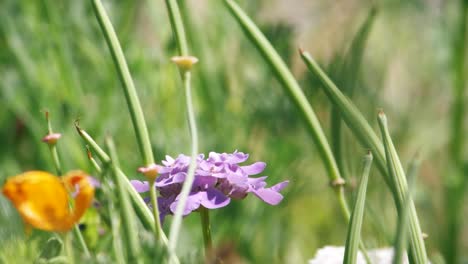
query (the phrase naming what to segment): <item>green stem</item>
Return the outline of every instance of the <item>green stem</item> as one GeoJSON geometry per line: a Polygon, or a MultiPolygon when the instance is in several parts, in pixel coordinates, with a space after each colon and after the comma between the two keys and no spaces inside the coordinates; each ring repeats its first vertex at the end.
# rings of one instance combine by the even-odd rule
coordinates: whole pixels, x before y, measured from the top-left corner
{"type": "Polygon", "coordinates": [[[117,154],[113,141],[109,137],[106,140],[106,145],[109,150],[111,160],[112,160],[110,165],[112,170],[113,179],[116,185],[117,191],[117,196],[119,200],[120,207],[119,210],[123,225],[125,236],[126,246],[128,257],[129,262],[132,263],[139,262],[139,255],[140,249],[136,222],[134,218],[133,210],[131,206],[130,199],[121,177],[119,177],[119,166],[117,154]]]}
{"type": "Polygon", "coordinates": [[[177,3],[176,0],[166,0],[166,5],[168,12],[171,24],[172,30],[173,30],[175,39],[177,43],[177,47],[178,49],[179,55],[183,56],[188,55],[188,43],[187,43],[185,31],[180,11],[177,3]]]}
{"type": "Polygon", "coordinates": [[[210,224],[209,211],[208,209],[204,207],[200,207],[200,214],[202,225],[202,230],[204,243],[205,251],[205,257],[207,257],[211,254],[212,246],[211,229],[210,224]]]}
{"type": "MultiPolygon", "coordinates": [[[[190,85],[191,74],[190,70],[180,70],[185,92],[188,120],[191,137],[191,160],[189,166],[187,175],[180,194],[179,195],[179,199],[171,226],[170,231],[169,244],[170,254],[174,256],[181,225],[183,211],[189,194],[191,190],[194,178],[194,174],[196,167],[196,162],[198,151],[198,139],[195,115],[193,106],[193,102],[191,92],[191,83],[190,85]]],[[[166,5],[174,34],[176,40],[179,53],[180,56],[188,56],[188,45],[182,18],[177,2],[174,0],[166,0],[166,5]]]]}
{"type": "Polygon", "coordinates": [[[68,232],[64,234],[63,238],[65,242],[65,250],[68,261],[68,264],[74,264],[74,255],[72,241],[71,233],[69,232],[68,232]]]}
{"type": "MultiPolygon", "coordinates": [[[[73,232],[74,234],[77,238],[79,243],[83,250],[86,257],[88,258],[92,257],[89,250],[79,228],[78,224],[75,224],[73,228],[73,232]]],[[[62,175],[62,168],[59,157],[56,144],[49,144],[49,148],[51,153],[54,164],[56,168],[57,175],[62,175]]],[[[48,129],[48,133],[51,134],[53,133],[52,125],[49,117],[49,113],[47,112],[46,112],[46,118],[48,129]]]]}
{"type": "Polygon", "coordinates": [[[185,91],[187,110],[188,119],[191,136],[192,143],[191,148],[191,160],[189,166],[187,175],[180,194],[179,195],[179,199],[171,226],[170,230],[169,245],[170,250],[172,255],[176,247],[182,219],[182,214],[189,194],[191,189],[194,178],[194,174],[196,167],[196,162],[198,150],[198,139],[196,123],[192,100],[191,92],[190,77],[190,72],[186,71],[183,75],[183,79],[185,91]]]}
{"type": "Polygon", "coordinates": [[[79,228],[79,226],[77,223],[73,228],[73,232],[82,248],[87,258],[91,258],[91,255],[89,250],[87,246],[83,236],[79,228]]]}
{"type": "MultiPolygon", "coordinates": [[[[133,207],[136,211],[136,212],[144,227],[155,232],[155,222],[152,213],[144,201],[139,193],[137,192],[128,179],[128,177],[118,168],[118,177],[122,179],[124,185],[127,191],[130,196],[133,207]]],[[[104,165],[104,169],[109,165],[111,161],[108,155],[95,141],[87,132],[79,127],[77,122],[75,124],[76,130],[81,137],[98,158],[104,165]]],[[[164,233],[160,233],[162,238],[162,241],[166,246],[168,242],[166,235],[164,233]]]]}
{"type": "Polygon", "coordinates": [[[310,54],[301,50],[300,53],[301,57],[309,70],[319,78],[326,94],[339,111],[348,126],[360,142],[362,146],[371,150],[377,164],[377,166],[391,190],[394,194],[394,188],[391,180],[387,175],[385,158],[383,145],[372,128],[357,108],[338,88],[320,67],[310,54]]]}
{"type": "MultiPolygon", "coordinates": [[[[118,39],[113,27],[100,0],[92,0],[93,6],[96,16],[104,35],[110,51],[119,76],[122,83],[125,96],[137,139],[138,144],[145,164],[148,165],[154,164],[154,159],[148,132],[145,120],[134,84],[118,39]]],[[[155,216],[154,218],[156,230],[154,230],[156,238],[162,236],[159,234],[165,233],[161,227],[159,216],[155,216]]],[[[153,198],[152,203],[153,208],[158,208],[158,200],[153,198]]]]}
{"type": "Polygon", "coordinates": [[[137,142],[145,163],[147,165],[153,164],[154,160],[149,137],[145,120],[133,81],[124,56],[123,52],[116,34],[109,18],[100,0],[92,0],[93,7],[95,14],[105,38],[110,51],[118,74],[122,83],[125,96],[132,121],[137,139],[137,142]]]}
{"type": "MultiPolygon", "coordinates": [[[[238,22],[251,41],[257,48],[264,59],[269,65],[287,93],[300,111],[301,115],[304,119],[315,143],[326,169],[328,175],[332,183],[343,182],[342,178],[332,152],[325,135],[312,107],[308,101],[304,93],[294,77],[284,62],[271,44],[255,24],[235,2],[231,0],[224,0],[224,2],[231,13],[238,22]]],[[[349,208],[344,197],[343,184],[334,184],[338,200],[344,216],[349,220],[349,208]]]]}
{"type": "Polygon", "coordinates": [[[53,162],[55,166],[57,175],[61,176],[63,172],[62,170],[60,161],[57,149],[55,144],[51,145],[49,145],[49,147],[53,161],[53,162]]]}
{"type": "Polygon", "coordinates": [[[408,219],[411,198],[413,189],[415,185],[415,181],[419,166],[420,165],[420,161],[418,157],[413,159],[410,165],[407,173],[408,175],[408,191],[407,197],[405,201],[403,201],[401,212],[399,215],[398,219],[394,245],[394,255],[392,263],[395,264],[399,264],[403,263],[403,259],[404,253],[408,243],[407,239],[408,219]]]}
{"type": "Polygon", "coordinates": [[[387,119],[384,113],[380,112],[378,115],[378,121],[384,144],[387,163],[388,174],[392,179],[397,191],[397,206],[398,214],[402,214],[402,207],[404,202],[408,199],[409,215],[408,222],[409,226],[410,242],[411,249],[410,251],[411,257],[416,264],[427,264],[427,256],[421,229],[413,200],[408,195],[408,186],[406,176],[393,143],[387,125],[387,119]]]}
{"type": "Polygon", "coordinates": [[[370,151],[365,157],[363,171],[357,191],[357,195],[356,200],[348,227],[348,231],[345,250],[343,263],[348,264],[353,264],[357,263],[357,256],[364,213],[365,206],[365,202],[367,187],[368,180],[371,166],[372,162],[372,155],[370,151]]]}
{"type": "MultiPolygon", "coordinates": [[[[156,191],[155,180],[153,180],[149,183],[150,185],[150,197],[152,205],[153,212],[153,216],[155,219],[160,217],[158,216],[160,215],[157,200],[157,196],[156,191]]],[[[163,229],[162,228],[160,224],[160,221],[155,221],[155,237],[156,241],[162,241],[161,232],[158,231],[163,229]]]]}
{"type": "Polygon", "coordinates": [[[451,133],[449,149],[451,162],[450,165],[449,175],[446,179],[446,192],[445,197],[447,220],[447,227],[445,237],[443,241],[443,252],[447,263],[458,263],[460,255],[460,237],[462,226],[463,199],[468,181],[464,169],[464,156],[463,149],[466,139],[465,123],[466,117],[466,52],[467,30],[468,6],[468,1],[464,0],[459,0],[458,10],[459,14],[453,40],[452,53],[452,62],[451,69],[453,77],[453,101],[451,107],[451,133]]]}

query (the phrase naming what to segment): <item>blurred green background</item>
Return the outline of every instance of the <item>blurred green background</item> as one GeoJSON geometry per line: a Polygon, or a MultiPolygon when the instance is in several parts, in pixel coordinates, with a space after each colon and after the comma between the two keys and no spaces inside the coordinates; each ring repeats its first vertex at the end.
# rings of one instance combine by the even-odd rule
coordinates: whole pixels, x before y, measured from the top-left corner
{"type": "MultiPolygon", "coordinates": [[[[376,129],[377,108],[385,109],[396,147],[405,166],[418,151],[423,160],[416,186],[415,199],[423,231],[429,235],[426,241],[429,257],[436,262],[440,258],[449,225],[445,204],[447,177],[454,173],[449,152],[451,112],[457,61],[464,61],[465,40],[456,42],[463,16],[460,1],[431,0],[393,1],[387,0],[365,1],[244,0],[239,2],[259,26],[293,71],[314,108],[326,132],[330,135],[331,103],[319,88],[319,82],[308,74],[297,53],[298,46],[308,50],[324,67],[332,78],[351,98],[376,129]]],[[[265,174],[270,185],[289,178],[290,184],[284,191],[285,200],[276,207],[267,206],[253,196],[232,203],[227,207],[212,212],[214,244],[250,263],[305,263],[323,245],[343,245],[346,238],[346,225],[315,148],[295,108],[270,70],[221,2],[216,0],[195,1],[180,1],[188,33],[191,53],[201,59],[193,75],[193,89],[199,132],[200,152],[231,152],[237,150],[250,153],[250,162],[261,160],[268,164],[265,174]]],[[[0,179],[31,169],[55,171],[48,149],[40,140],[48,132],[43,111],[49,110],[54,130],[63,133],[58,149],[65,168],[93,171],[87,159],[85,148],[73,125],[75,120],[102,145],[105,134],[114,136],[124,171],[132,178],[140,177],[135,172],[141,161],[121,85],[89,1],[42,0],[38,1],[0,0],[0,106],[0,179]]],[[[144,110],[156,159],[190,152],[190,138],[186,120],[183,90],[177,70],[170,60],[176,51],[164,1],[103,1],[120,39],[144,110]]],[[[377,170],[373,168],[369,185],[363,238],[369,248],[391,245],[397,217],[391,196],[377,170]]],[[[48,234],[25,236],[19,216],[4,196],[0,198],[0,260],[33,260],[48,234]]],[[[343,124],[344,176],[348,180],[347,195],[350,202],[365,152],[343,124]]],[[[184,220],[180,251],[184,257],[201,252],[202,239],[198,216],[194,213],[184,220]]],[[[466,262],[468,255],[468,230],[461,219],[459,248],[466,262]]],[[[91,247],[100,254],[106,254],[106,246],[92,234],[86,234],[91,247]]],[[[468,209],[460,196],[461,216],[468,216],[468,209]]],[[[462,76],[467,74],[466,67],[462,66],[462,76]]],[[[169,227],[170,216],[164,227],[169,227]]]]}

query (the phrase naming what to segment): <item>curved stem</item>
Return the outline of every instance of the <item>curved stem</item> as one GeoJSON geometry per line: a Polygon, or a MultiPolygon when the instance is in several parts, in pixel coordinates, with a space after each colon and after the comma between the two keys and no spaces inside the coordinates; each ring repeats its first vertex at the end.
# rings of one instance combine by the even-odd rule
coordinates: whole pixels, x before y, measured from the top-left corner
{"type": "MultiPolygon", "coordinates": [[[[147,128],[145,120],[138,96],[120,44],[110,20],[100,0],[92,0],[93,7],[95,14],[106,40],[119,76],[123,85],[123,88],[126,100],[134,128],[137,140],[145,165],[149,165],[154,163],[154,158],[147,128]]],[[[163,232],[160,221],[159,216],[154,219],[157,229],[155,232],[156,236],[160,237],[163,232]]],[[[153,199],[153,207],[158,208],[157,199],[153,199]]]]}
{"type": "Polygon", "coordinates": [[[184,207],[191,189],[194,178],[194,174],[196,167],[196,161],[198,150],[198,139],[195,116],[193,106],[191,93],[190,76],[190,71],[185,71],[182,75],[185,90],[187,109],[188,119],[192,142],[191,151],[191,160],[189,166],[187,175],[180,194],[179,195],[179,199],[174,216],[174,220],[173,221],[170,229],[169,242],[169,248],[172,254],[174,254],[180,229],[182,219],[182,215],[184,207]]]}

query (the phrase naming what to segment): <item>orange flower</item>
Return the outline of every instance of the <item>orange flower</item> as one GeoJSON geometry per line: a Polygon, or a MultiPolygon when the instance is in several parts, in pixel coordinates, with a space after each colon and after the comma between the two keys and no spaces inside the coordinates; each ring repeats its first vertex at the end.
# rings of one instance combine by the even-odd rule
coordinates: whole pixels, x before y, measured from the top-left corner
{"type": "Polygon", "coordinates": [[[11,200],[25,222],[35,228],[50,231],[58,231],[62,232],[70,230],[79,220],[86,210],[91,205],[94,195],[94,188],[89,179],[88,175],[81,171],[72,171],[62,177],[58,177],[43,171],[29,171],[8,179],[2,189],[3,194],[11,200]],[[74,199],[70,199],[70,193],[77,190],[78,192],[74,199]],[[70,203],[75,205],[71,208],[70,203]]]}

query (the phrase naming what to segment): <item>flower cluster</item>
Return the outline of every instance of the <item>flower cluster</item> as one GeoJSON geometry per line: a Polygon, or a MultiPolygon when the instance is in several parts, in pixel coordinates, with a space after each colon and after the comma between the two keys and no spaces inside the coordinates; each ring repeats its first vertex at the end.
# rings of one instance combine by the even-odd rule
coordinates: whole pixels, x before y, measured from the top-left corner
{"type": "MultiPolygon", "coordinates": [[[[266,164],[263,162],[257,162],[250,165],[243,166],[239,165],[248,159],[248,154],[236,151],[233,153],[220,153],[210,152],[208,158],[205,159],[202,153],[197,158],[197,166],[193,184],[183,212],[184,217],[202,206],[209,209],[214,209],[226,206],[230,203],[231,199],[241,199],[246,197],[248,193],[251,193],[270,205],[276,205],[284,198],[279,192],[288,185],[288,181],[284,181],[266,189],[266,176],[251,179],[250,175],[255,175],[261,173],[265,168],[266,164]]],[[[162,161],[163,166],[156,165],[159,173],[155,185],[160,194],[158,201],[161,220],[168,214],[174,214],[179,200],[179,195],[186,177],[191,158],[182,154],[175,159],[166,155],[166,160],[162,161]]],[[[131,180],[132,184],[138,192],[143,193],[149,191],[149,183],[136,180],[131,180]]]]}

